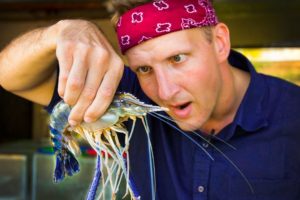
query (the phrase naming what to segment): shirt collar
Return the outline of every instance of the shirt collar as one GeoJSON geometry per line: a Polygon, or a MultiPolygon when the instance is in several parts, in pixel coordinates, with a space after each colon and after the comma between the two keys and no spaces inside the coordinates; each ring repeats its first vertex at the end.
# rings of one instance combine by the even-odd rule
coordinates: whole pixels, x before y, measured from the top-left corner
{"type": "Polygon", "coordinates": [[[264,81],[263,77],[258,74],[251,63],[246,57],[241,54],[237,52],[232,50],[229,57],[229,63],[233,66],[245,71],[249,72],[251,77],[250,79],[250,83],[243,99],[239,107],[236,115],[233,122],[229,126],[225,128],[226,130],[230,129],[230,131],[224,134],[223,138],[228,139],[232,137],[234,133],[237,126],[239,126],[247,132],[251,132],[256,131],[264,127],[268,126],[268,122],[265,115],[264,110],[263,112],[264,107],[264,103],[268,97],[267,96],[267,87],[264,81]]]}

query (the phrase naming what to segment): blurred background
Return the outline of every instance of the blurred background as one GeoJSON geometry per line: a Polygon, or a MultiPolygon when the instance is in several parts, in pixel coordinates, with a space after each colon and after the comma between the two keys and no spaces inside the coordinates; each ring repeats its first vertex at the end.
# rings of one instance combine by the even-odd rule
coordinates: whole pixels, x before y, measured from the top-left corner
{"type": "MultiPolygon", "coordinates": [[[[47,126],[47,114],[42,107],[15,96],[7,92],[0,87],[0,200],[11,199],[84,199],[85,194],[92,179],[94,156],[87,151],[80,159],[82,166],[82,173],[73,180],[68,180],[59,185],[52,184],[53,157],[49,142],[47,126]]],[[[300,0],[213,0],[220,21],[224,22],[230,27],[232,47],[242,52],[253,61],[258,71],[277,76],[300,85],[300,29],[299,25],[300,17],[300,0]]],[[[12,39],[25,32],[36,28],[50,25],[61,19],[77,18],[90,20],[98,24],[117,50],[117,43],[114,31],[110,23],[110,14],[105,10],[104,1],[98,0],[0,0],[0,49],[4,48],[12,39]]]]}

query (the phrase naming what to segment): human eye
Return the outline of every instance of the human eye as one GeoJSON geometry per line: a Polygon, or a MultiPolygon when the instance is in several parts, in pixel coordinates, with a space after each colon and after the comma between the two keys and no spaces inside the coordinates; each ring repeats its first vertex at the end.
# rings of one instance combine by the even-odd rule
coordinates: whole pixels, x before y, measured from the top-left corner
{"type": "Polygon", "coordinates": [[[172,56],[170,59],[171,62],[174,63],[179,63],[185,61],[186,57],[186,55],[182,54],[177,54],[179,55],[172,56]]]}
{"type": "Polygon", "coordinates": [[[147,66],[141,66],[137,68],[136,71],[137,73],[142,74],[146,74],[150,72],[151,72],[151,67],[147,66]]]}

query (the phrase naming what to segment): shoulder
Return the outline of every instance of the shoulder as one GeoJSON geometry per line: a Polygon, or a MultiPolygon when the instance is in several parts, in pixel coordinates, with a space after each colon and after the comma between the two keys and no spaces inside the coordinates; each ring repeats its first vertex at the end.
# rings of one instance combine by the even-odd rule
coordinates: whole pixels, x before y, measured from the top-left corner
{"type": "Polygon", "coordinates": [[[290,107],[294,106],[299,109],[300,97],[300,87],[295,84],[279,78],[266,75],[260,75],[263,77],[266,84],[268,88],[269,96],[272,98],[276,98],[277,101],[279,105],[286,107],[290,107]]]}
{"type": "Polygon", "coordinates": [[[270,118],[274,119],[273,121],[278,124],[283,123],[288,124],[289,127],[293,124],[300,129],[300,87],[295,84],[289,82],[278,78],[266,75],[262,75],[267,87],[266,101],[264,103],[265,109],[269,108],[268,115],[270,118]]]}

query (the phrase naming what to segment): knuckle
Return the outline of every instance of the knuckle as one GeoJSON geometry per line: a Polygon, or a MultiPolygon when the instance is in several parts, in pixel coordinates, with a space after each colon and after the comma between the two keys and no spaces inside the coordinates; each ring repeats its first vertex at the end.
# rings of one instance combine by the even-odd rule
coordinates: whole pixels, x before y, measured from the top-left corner
{"type": "Polygon", "coordinates": [[[97,91],[93,88],[88,88],[88,87],[84,89],[82,95],[84,96],[82,97],[89,101],[93,100],[95,96],[96,92],[97,91]]]}
{"type": "Polygon", "coordinates": [[[68,76],[69,75],[65,73],[61,73],[59,77],[59,82],[63,82],[63,83],[67,82],[68,76]]]}
{"type": "Polygon", "coordinates": [[[101,95],[105,98],[110,98],[114,95],[114,91],[113,87],[107,86],[103,87],[101,87],[100,90],[101,95]]]}
{"type": "Polygon", "coordinates": [[[74,98],[68,97],[64,97],[64,99],[65,103],[66,103],[71,106],[74,106],[76,102],[74,98]]]}
{"type": "Polygon", "coordinates": [[[91,47],[89,44],[82,42],[78,42],[78,44],[77,45],[79,50],[84,51],[88,51],[91,47]]]}
{"type": "Polygon", "coordinates": [[[72,79],[74,80],[70,80],[69,85],[69,86],[71,90],[77,90],[81,89],[83,85],[83,81],[82,81],[78,79],[72,79]]]}
{"type": "Polygon", "coordinates": [[[100,46],[96,46],[94,49],[94,52],[95,50],[97,56],[100,61],[104,60],[105,61],[109,59],[110,58],[110,54],[104,47],[100,46]]]}
{"type": "Polygon", "coordinates": [[[79,57],[77,58],[83,58],[87,57],[88,54],[91,48],[89,45],[81,42],[79,43],[77,44],[79,45],[77,45],[75,54],[79,57]]]}
{"type": "Polygon", "coordinates": [[[56,50],[56,56],[60,64],[63,63],[65,63],[66,60],[71,59],[72,52],[74,51],[74,44],[70,43],[72,42],[66,41],[62,41],[64,42],[58,42],[58,44],[56,50]]]}
{"type": "Polygon", "coordinates": [[[66,39],[62,41],[61,42],[62,48],[66,50],[69,49],[69,48],[74,46],[75,44],[75,42],[70,39],[66,39]]]}
{"type": "Polygon", "coordinates": [[[67,52],[70,51],[71,48],[72,50],[75,44],[74,42],[68,39],[64,39],[66,40],[62,40],[58,42],[57,51],[56,50],[57,54],[62,54],[62,55],[66,54],[63,52],[67,52]]]}

